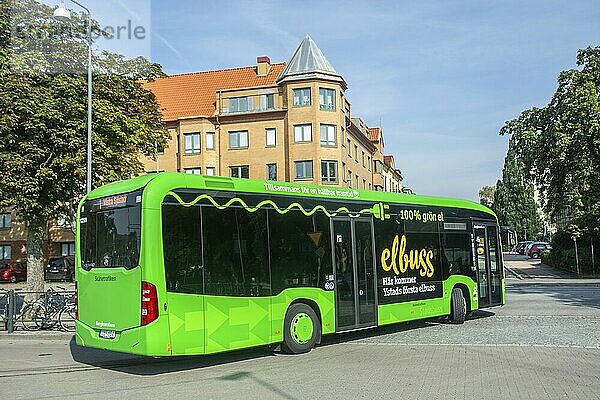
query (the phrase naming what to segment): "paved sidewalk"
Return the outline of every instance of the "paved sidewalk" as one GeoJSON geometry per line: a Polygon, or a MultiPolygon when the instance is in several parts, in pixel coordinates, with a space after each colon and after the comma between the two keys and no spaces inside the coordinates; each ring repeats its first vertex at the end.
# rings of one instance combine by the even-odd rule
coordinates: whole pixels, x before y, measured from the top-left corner
{"type": "Polygon", "coordinates": [[[505,253],[504,256],[505,267],[512,276],[508,275],[509,283],[516,283],[520,284],[525,283],[548,284],[555,285],[563,284],[576,285],[600,285],[600,279],[590,278],[580,278],[574,273],[549,266],[542,263],[538,260],[531,259],[525,256],[505,253]],[[519,280],[517,282],[511,277],[519,280]]]}

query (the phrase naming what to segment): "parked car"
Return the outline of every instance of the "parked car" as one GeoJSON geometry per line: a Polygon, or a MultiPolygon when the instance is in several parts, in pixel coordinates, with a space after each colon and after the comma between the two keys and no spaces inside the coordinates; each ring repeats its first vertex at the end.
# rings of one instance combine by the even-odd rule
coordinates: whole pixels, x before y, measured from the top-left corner
{"type": "Polygon", "coordinates": [[[519,254],[524,255],[525,253],[525,248],[530,244],[534,242],[532,241],[521,241],[523,242],[519,242],[515,247],[515,252],[519,254]]]}
{"type": "Polygon", "coordinates": [[[528,251],[527,254],[529,258],[533,258],[536,259],[540,257],[542,251],[547,250],[551,250],[552,248],[551,244],[544,242],[535,242],[530,246],[528,251]]]}
{"type": "Polygon", "coordinates": [[[27,280],[27,268],[25,263],[18,262],[16,263],[11,260],[6,263],[0,265],[0,281],[14,282],[27,280]]]}
{"type": "Polygon", "coordinates": [[[45,271],[45,280],[50,281],[73,281],[75,272],[75,264],[73,256],[64,256],[62,257],[58,257],[50,258],[46,266],[45,271]]]}

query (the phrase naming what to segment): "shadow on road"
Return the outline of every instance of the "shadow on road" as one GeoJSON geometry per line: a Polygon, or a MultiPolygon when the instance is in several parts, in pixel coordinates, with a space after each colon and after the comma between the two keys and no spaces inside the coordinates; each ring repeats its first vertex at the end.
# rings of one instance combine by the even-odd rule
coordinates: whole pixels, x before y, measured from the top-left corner
{"type": "MultiPolygon", "coordinates": [[[[78,346],[73,338],[70,342],[70,351],[74,361],[89,366],[121,372],[129,374],[146,376],[198,369],[252,359],[277,356],[280,352],[266,346],[209,355],[193,356],[182,356],[158,358],[139,356],[105,350],[78,346]]],[[[372,337],[388,335],[406,331],[410,331],[448,323],[444,318],[434,318],[436,319],[423,320],[394,324],[361,330],[328,335],[324,337],[320,346],[327,346],[372,337]]],[[[484,318],[496,315],[492,312],[481,310],[476,310],[467,318],[471,320],[484,318]]],[[[245,372],[238,372],[219,378],[227,380],[237,380],[245,378],[249,373],[245,372]]],[[[295,357],[292,355],[285,355],[289,357],[295,357]]],[[[288,398],[292,397],[282,396],[288,398]]]]}

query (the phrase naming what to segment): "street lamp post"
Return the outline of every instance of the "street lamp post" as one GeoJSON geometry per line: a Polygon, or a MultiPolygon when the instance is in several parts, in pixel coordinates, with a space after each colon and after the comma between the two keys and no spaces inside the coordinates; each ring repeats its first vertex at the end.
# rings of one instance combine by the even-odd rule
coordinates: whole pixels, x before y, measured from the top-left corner
{"type": "MultiPolygon", "coordinates": [[[[71,1],[86,11],[88,20],[87,23],[88,45],[88,69],[87,73],[88,89],[87,142],[87,158],[86,181],[86,192],[89,193],[92,188],[92,45],[91,22],[91,14],[89,9],[75,0],[69,0],[71,1]]],[[[54,11],[53,15],[55,19],[62,22],[65,21],[70,20],[71,16],[70,11],[65,8],[64,0],[61,0],[60,4],[54,11]]]]}

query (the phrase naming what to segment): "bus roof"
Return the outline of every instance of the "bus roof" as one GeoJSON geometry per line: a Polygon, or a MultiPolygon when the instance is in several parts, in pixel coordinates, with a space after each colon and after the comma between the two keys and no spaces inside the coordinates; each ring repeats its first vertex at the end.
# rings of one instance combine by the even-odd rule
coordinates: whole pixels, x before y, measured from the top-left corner
{"type": "Polygon", "coordinates": [[[356,189],[333,186],[320,186],[286,182],[200,175],[170,172],[162,172],[143,175],[130,179],[114,182],[95,189],[87,195],[85,199],[93,199],[137,190],[146,186],[151,187],[163,198],[169,190],[176,188],[186,188],[215,190],[236,191],[254,193],[292,195],[302,197],[325,198],[340,200],[354,200],[372,202],[379,202],[450,207],[482,211],[496,217],[493,211],[478,203],[468,200],[429,196],[356,189]]]}

